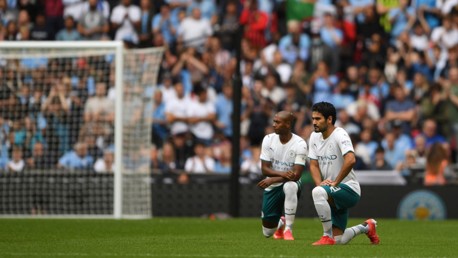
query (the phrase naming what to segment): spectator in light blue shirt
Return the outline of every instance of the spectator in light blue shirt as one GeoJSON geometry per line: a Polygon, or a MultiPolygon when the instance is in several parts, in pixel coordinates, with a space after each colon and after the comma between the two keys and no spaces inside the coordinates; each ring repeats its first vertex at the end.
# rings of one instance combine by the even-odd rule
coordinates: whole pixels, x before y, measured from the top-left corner
{"type": "Polygon", "coordinates": [[[335,48],[339,46],[343,40],[343,32],[334,25],[335,21],[332,13],[325,13],[323,21],[323,25],[321,29],[320,30],[320,36],[324,43],[330,47],[335,48]]]}
{"type": "Polygon", "coordinates": [[[233,105],[232,101],[233,91],[232,84],[227,83],[222,86],[222,92],[218,94],[217,98],[215,102],[216,115],[217,115],[216,127],[223,132],[226,137],[232,137],[232,119],[233,105]]]}
{"type": "Polygon", "coordinates": [[[8,156],[9,140],[10,128],[8,124],[3,117],[0,116],[0,171],[6,169],[7,164],[9,160],[8,156]]]}
{"type": "Polygon", "coordinates": [[[440,10],[441,9],[437,8],[440,4],[441,3],[435,3],[440,1],[432,0],[413,0],[411,6],[416,9],[418,17],[423,17],[426,21],[428,25],[430,30],[431,30],[440,25],[440,21],[439,16],[440,10]]]}
{"type": "Polygon", "coordinates": [[[79,142],[75,144],[74,150],[66,153],[59,159],[58,163],[58,167],[61,168],[83,170],[87,169],[88,170],[92,168],[94,162],[94,158],[88,154],[88,148],[87,144],[82,142],[79,142]]]}
{"type": "Polygon", "coordinates": [[[214,0],[196,0],[187,7],[187,16],[191,16],[192,14],[192,10],[196,7],[200,9],[202,18],[206,19],[212,22],[212,23],[216,22],[216,13],[217,9],[214,0]]]}
{"type": "Polygon", "coordinates": [[[403,148],[399,148],[398,144],[396,144],[396,137],[394,133],[395,132],[388,132],[385,136],[383,141],[382,142],[382,146],[385,151],[385,157],[390,166],[396,169],[400,167],[400,166],[403,162],[405,158],[405,154],[407,150],[403,148]]]}
{"type": "Polygon", "coordinates": [[[221,153],[215,157],[216,159],[214,167],[213,172],[217,174],[230,174],[231,172],[231,149],[230,145],[223,145],[225,146],[221,146],[221,153]]]}
{"type": "Polygon", "coordinates": [[[408,0],[399,0],[399,7],[394,9],[390,10],[388,14],[389,20],[392,25],[391,35],[392,39],[396,39],[403,31],[408,30],[412,27],[416,19],[415,12],[414,8],[408,6],[408,0]]]}
{"type": "Polygon", "coordinates": [[[353,103],[355,102],[355,98],[351,92],[350,91],[349,86],[350,88],[349,82],[346,78],[339,80],[333,92],[332,98],[332,102],[330,103],[333,103],[336,109],[344,109],[349,106],[353,103]]]}
{"type": "Polygon", "coordinates": [[[153,107],[152,122],[152,131],[153,141],[157,147],[161,147],[168,136],[169,135],[168,131],[166,118],[165,111],[165,104],[163,100],[162,90],[155,90],[154,95],[153,101],[154,101],[153,107]]]}
{"type": "Polygon", "coordinates": [[[74,41],[81,40],[81,36],[77,30],[75,26],[75,22],[73,17],[68,15],[65,19],[65,28],[60,30],[57,34],[56,36],[56,40],[61,41],[74,41]]]}
{"type": "Polygon", "coordinates": [[[167,3],[161,6],[160,12],[153,17],[152,24],[153,35],[161,34],[166,44],[171,45],[176,39],[176,31],[179,24],[178,20],[172,17],[170,7],[167,3]]]}
{"type": "MultiPolygon", "coordinates": [[[[375,2],[374,0],[348,0],[349,4],[353,7],[351,8],[358,9],[371,8],[374,6],[375,2]]],[[[358,23],[363,23],[365,19],[364,12],[365,11],[362,11],[358,13],[356,17],[358,23]]]]}
{"type": "Polygon", "coordinates": [[[300,22],[294,20],[290,20],[287,25],[288,29],[288,33],[280,39],[279,44],[279,49],[285,61],[292,65],[299,59],[303,61],[307,60],[309,55],[310,39],[307,34],[301,32],[300,22]]]}

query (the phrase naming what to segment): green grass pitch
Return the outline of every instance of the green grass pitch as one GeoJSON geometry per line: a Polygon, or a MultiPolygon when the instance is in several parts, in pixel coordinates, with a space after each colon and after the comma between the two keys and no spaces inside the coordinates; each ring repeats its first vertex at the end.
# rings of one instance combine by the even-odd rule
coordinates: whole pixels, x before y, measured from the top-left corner
{"type": "MultiPolygon", "coordinates": [[[[61,219],[0,219],[0,257],[38,258],[69,257],[172,257],[198,258],[239,257],[253,258],[276,257],[282,258],[305,257],[458,257],[458,220],[452,220],[431,222],[425,221],[404,221],[385,219],[378,219],[378,231],[382,244],[373,247],[365,235],[360,235],[346,246],[311,246],[311,243],[321,237],[321,225],[318,220],[297,218],[294,230],[295,241],[267,239],[262,236],[259,219],[251,218],[220,220],[213,220],[197,218],[154,218],[147,220],[83,220],[61,219]]],[[[363,219],[352,219],[348,225],[358,224],[363,219]]]]}

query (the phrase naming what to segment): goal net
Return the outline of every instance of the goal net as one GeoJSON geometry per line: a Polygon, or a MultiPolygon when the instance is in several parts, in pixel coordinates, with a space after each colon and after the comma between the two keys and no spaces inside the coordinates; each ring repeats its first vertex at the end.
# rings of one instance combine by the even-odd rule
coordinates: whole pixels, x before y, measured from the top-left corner
{"type": "Polygon", "coordinates": [[[110,217],[119,218],[151,216],[151,192],[149,159],[150,155],[151,131],[152,97],[163,52],[162,48],[140,49],[124,49],[122,42],[0,42],[0,216],[21,216],[110,217]]]}

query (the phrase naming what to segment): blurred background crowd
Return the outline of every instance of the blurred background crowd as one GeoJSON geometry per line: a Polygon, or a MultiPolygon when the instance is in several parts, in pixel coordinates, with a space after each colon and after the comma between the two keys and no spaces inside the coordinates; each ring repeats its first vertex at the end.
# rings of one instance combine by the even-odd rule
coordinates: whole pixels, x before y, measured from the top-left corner
{"type": "MultiPolygon", "coordinates": [[[[242,78],[241,137],[241,173],[249,180],[261,176],[259,154],[263,136],[271,131],[272,116],[279,110],[293,111],[297,117],[294,132],[307,139],[311,132],[310,109],[313,103],[320,101],[332,102],[338,110],[337,125],[346,129],[351,135],[358,160],[355,170],[396,170],[407,178],[415,168],[426,172],[425,184],[446,184],[458,160],[458,0],[143,0],[45,0],[0,0],[0,40],[11,41],[42,40],[72,41],[77,40],[122,40],[127,48],[165,47],[157,85],[141,93],[153,101],[151,146],[148,147],[150,168],[157,174],[177,174],[179,182],[187,182],[186,174],[230,174],[231,158],[233,76],[239,66],[242,78]],[[236,52],[241,47],[241,62],[237,67],[236,52]],[[242,39],[238,41],[239,29],[242,39]]],[[[21,171],[27,168],[47,169],[52,168],[84,169],[98,172],[111,171],[113,162],[114,80],[112,61],[100,58],[75,62],[62,60],[1,62],[0,116],[1,170],[21,171]],[[66,67],[63,73],[49,73],[66,67]],[[15,65],[16,70],[5,69],[15,65]]]]}

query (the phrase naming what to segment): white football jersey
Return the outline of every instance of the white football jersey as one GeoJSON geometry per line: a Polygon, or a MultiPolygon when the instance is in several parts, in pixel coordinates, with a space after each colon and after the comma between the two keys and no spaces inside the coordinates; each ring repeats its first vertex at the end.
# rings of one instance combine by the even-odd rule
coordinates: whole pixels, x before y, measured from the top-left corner
{"type": "MultiPolygon", "coordinates": [[[[321,133],[312,132],[309,142],[310,148],[308,156],[311,160],[318,160],[320,171],[323,179],[335,180],[337,177],[344,163],[344,155],[349,152],[355,152],[350,138],[347,132],[343,128],[337,127],[335,129],[327,139],[324,140],[321,133]]],[[[360,186],[355,173],[353,169],[350,172],[342,181],[358,194],[361,195],[360,186]]]]}
{"type": "MultiPolygon", "coordinates": [[[[276,171],[282,171],[286,172],[292,170],[293,166],[296,164],[305,166],[308,151],[308,147],[306,141],[302,138],[296,134],[292,134],[292,138],[285,144],[282,144],[280,140],[279,135],[275,133],[272,133],[265,136],[262,143],[262,148],[260,156],[261,160],[270,161],[272,165],[272,169],[276,171]]],[[[281,183],[273,184],[264,190],[268,191],[276,187],[281,185],[281,183]]]]}

